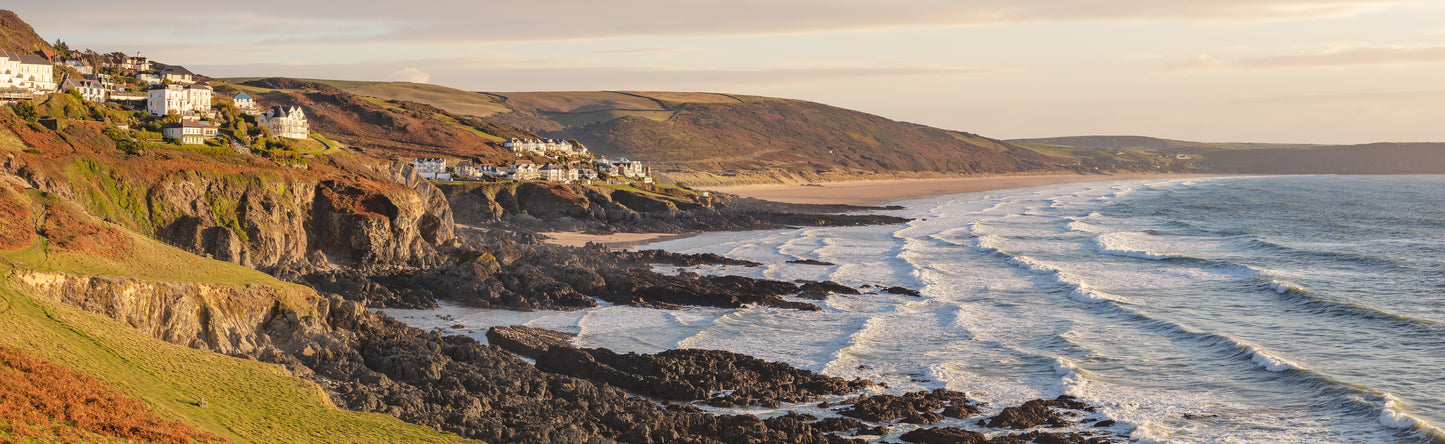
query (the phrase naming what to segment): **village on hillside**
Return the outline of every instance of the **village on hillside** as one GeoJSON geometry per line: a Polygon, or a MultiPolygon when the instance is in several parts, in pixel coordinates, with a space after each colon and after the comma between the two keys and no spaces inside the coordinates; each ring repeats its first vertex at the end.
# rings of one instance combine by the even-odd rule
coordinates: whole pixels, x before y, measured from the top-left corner
{"type": "Polygon", "coordinates": [[[546,164],[539,166],[535,161],[527,159],[517,159],[506,165],[485,164],[470,160],[460,160],[448,165],[447,159],[438,157],[418,158],[413,161],[413,168],[423,177],[430,180],[452,181],[457,180],[485,180],[495,178],[509,178],[515,180],[541,180],[550,182],[591,184],[595,181],[610,182],[635,180],[647,184],[654,183],[650,169],[643,162],[620,158],[611,160],[591,154],[584,146],[575,141],[561,141],[553,139],[525,139],[513,138],[502,144],[518,157],[546,159],[546,164]]]}
{"type": "MultiPolygon", "coordinates": [[[[311,132],[305,111],[300,107],[263,104],[244,91],[219,96],[206,78],[178,65],[171,65],[118,52],[71,51],[64,42],[56,41],[55,51],[43,50],[28,54],[0,50],[0,104],[12,106],[18,116],[57,129],[67,120],[100,120],[112,126],[106,133],[124,151],[137,154],[148,148],[177,148],[263,156],[286,165],[303,166],[307,152],[298,145],[318,144],[326,150],[335,149],[337,144],[311,132]],[[88,112],[78,107],[65,106],[65,118],[37,113],[37,105],[55,95],[67,95],[78,101],[92,104],[88,112]]],[[[412,159],[410,165],[427,180],[537,180],[566,183],[654,182],[648,165],[624,158],[608,159],[594,154],[576,140],[512,138],[501,145],[518,157],[506,164],[485,164],[477,160],[428,157],[412,159]]]]}

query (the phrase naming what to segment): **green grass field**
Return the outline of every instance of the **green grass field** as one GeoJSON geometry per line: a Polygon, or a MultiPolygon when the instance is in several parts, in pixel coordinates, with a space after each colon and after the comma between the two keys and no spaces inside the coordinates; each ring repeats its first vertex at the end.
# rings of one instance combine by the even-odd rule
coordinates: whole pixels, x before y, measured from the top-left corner
{"type": "MultiPolygon", "coordinates": [[[[105,381],[117,390],[149,405],[157,414],[238,442],[314,442],[318,443],[409,442],[468,442],[457,437],[403,422],[387,415],[355,413],[336,409],[316,385],[289,375],[279,366],[190,349],[153,339],[125,324],[54,301],[32,297],[6,281],[0,287],[0,344],[20,348],[35,357],[60,364],[105,381]],[[201,398],[207,402],[208,409],[196,405],[201,398]]],[[[0,266],[0,273],[10,274],[10,266],[0,266]]]]}
{"type": "MultiPolygon", "coordinates": [[[[112,258],[75,251],[61,250],[42,236],[34,236],[28,246],[0,252],[0,345],[16,347],[34,357],[65,366],[104,381],[118,391],[145,403],[157,414],[237,442],[338,443],[405,442],[472,442],[425,427],[406,423],[387,415],[358,413],[337,409],[317,385],[294,377],[279,366],[173,345],[153,338],[127,324],[29,293],[13,274],[18,269],[60,272],[82,275],[126,277],[147,281],[200,283],[227,286],[263,285],[282,290],[277,292],[281,306],[306,313],[314,306],[312,289],[276,280],[269,275],[237,265],[203,258],[91,218],[90,225],[120,229],[128,242],[125,253],[112,258]],[[201,408],[196,401],[205,398],[209,408],[201,408]]],[[[35,209],[48,197],[33,191],[24,195],[35,209]]],[[[0,442],[8,439],[0,426],[0,442]]]]}

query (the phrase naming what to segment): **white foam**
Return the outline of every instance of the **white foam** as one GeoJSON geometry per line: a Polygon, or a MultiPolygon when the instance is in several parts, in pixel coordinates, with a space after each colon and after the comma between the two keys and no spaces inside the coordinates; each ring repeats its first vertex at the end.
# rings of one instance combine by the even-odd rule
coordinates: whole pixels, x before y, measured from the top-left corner
{"type": "Polygon", "coordinates": [[[1035,274],[1046,274],[1057,273],[1058,269],[1052,265],[1038,259],[1028,256],[1015,256],[1008,259],[1009,263],[1017,266],[1035,274]]]}
{"type": "Polygon", "coordinates": [[[1302,293],[1306,291],[1303,288],[1294,284],[1284,281],[1274,280],[1269,283],[1269,288],[1280,294],[1293,293],[1302,293]]]}
{"type": "Polygon", "coordinates": [[[1399,400],[1392,395],[1386,394],[1384,403],[1379,418],[1379,423],[1383,426],[1390,428],[1401,429],[1408,429],[1416,426],[1419,422],[1414,418],[1398,410],[1399,400]]]}
{"type": "Polygon", "coordinates": [[[1088,303],[1118,302],[1123,303],[1129,302],[1125,298],[1093,289],[1084,284],[1080,283],[1069,295],[1071,299],[1081,302],[1088,303]]]}
{"type": "Polygon", "coordinates": [[[1168,247],[1162,243],[1149,238],[1150,234],[1130,232],[1116,232],[1103,234],[1094,239],[1097,251],[1103,254],[1152,260],[1164,260],[1185,257],[1180,254],[1166,251],[1159,251],[1168,247]]]}
{"type": "Polygon", "coordinates": [[[1066,225],[1067,231],[1090,233],[1100,233],[1105,232],[1105,228],[1097,226],[1081,220],[1073,220],[1066,225]]]}
{"type": "Polygon", "coordinates": [[[1299,366],[1289,361],[1265,352],[1262,348],[1248,344],[1242,346],[1251,353],[1251,361],[1260,367],[1271,372],[1282,372],[1290,370],[1300,370],[1299,366]]]}
{"type": "Polygon", "coordinates": [[[1064,394],[1077,397],[1084,397],[1086,387],[1089,381],[1085,371],[1078,367],[1073,361],[1061,357],[1055,359],[1054,369],[1056,374],[1060,376],[1061,383],[1063,387],[1064,394]]]}

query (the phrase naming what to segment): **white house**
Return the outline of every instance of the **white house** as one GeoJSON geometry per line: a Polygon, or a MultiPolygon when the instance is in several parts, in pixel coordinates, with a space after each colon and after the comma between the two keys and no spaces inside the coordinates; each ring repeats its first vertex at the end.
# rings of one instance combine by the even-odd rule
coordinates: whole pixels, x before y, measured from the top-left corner
{"type": "Polygon", "coordinates": [[[503,143],[503,147],[510,150],[519,155],[527,153],[552,154],[587,154],[586,148],[580,145],[575,145],[568,141],[553,139],[528,139],[512,138],[503,143]]]}
{"type": "Polygon", "coordinates": [[[609,162],[599,162],[598,169],[603,172],[616,176],[622,176],[630,178],[643,178],[645,179],[650,177],[650,168],[645,166],[643,162],[629,160],[625,158],[619,158],[609,162]]]}
{"type": "Polygon", "coordinates": [[[138,80],[143,81],[151,85],[157,85],[163,83],[163,78],[160,74],[156,73],[140,73],[135,76],[138,80]]]}
{"type": "Polygon", "coordinates": [[[561,166],[547,165],[538,170],[539,175],[541,179],[551,182],[561,182],[568,183],[577,181],[579,176],[578,170],[561,166]]]}
{"type": "Polygon", "coordinates": [[[209,122],[183,120],[177,123],[167,124],[162,127],[162,134],[166,137],[180,139],[183,144],[203,144],[206,139],[218,136],[218,126],[209,122]]]}
{"type": "Polygon", "coordinates": [[[94,74],[94,69],[85,60],[79,59],[66,59],[58,63],[57,65],[69,67],[82,74],[83,75],[89,75],[94,74]]]}
{"type": "Polygon", "coordinates": [[[252,112],[257,110],[257,106],[254,99],[244,92],[241,92],[232,97],[235,106],[244,112],[252,112]]]}
{"type": "Polygon", "coordinates": [[[170,84],[172,85],[155,85],[148,90],[146,110],[152,115],[161,116],[174,112],[183,116],[191,116],[201,113],[210,112],[213,89],[206,84],[184,85],[170,84]]]}
{"type": "Polygon", "coordinates": [[[188,84],[195,83],[194,73],[183,67],[179,66],[168,66],[160,71],[160,75],[163,80],[167,80],[173,83],[188,84]]]}
{"type": "Polygon", "coordinates": [[[477,172],[482,175],[495,176],[500,176],[505,174],[505,170],[499,170],[496,166],[489,164],[482,164],[477,166],[477,172]]]}
{"type": "Polygon", "coordinates": [[[102,67],[117,67],[129,69],[136,71],[147,71],[151,69],[151,63],[147,58],[138,56],[132,57],[119,53],[114,53],[106,56],[102,61],[102,67]]]}
{"type": "Polygon", "coordinates": [[[451,180],[450,174],[446,173],[446,160],[443,158],[416,158],[414,161],[414,169],[424,178],[430,180],[451,180]]]}
{"type": "Polygon", "coordinates": [[[95,102],[101,102],[107,100],[108,96],[108,88],[105,88],[100,81],[84,79],[66,79],[64,86],[64,90],[69,90],[74,89],[81,95],[84,100],[95,102]]]}
{"type": "Polygon", "coordinates": [[[257,117],[258,123],[267,127],[273,136],[294,139],[307,139],[309,135],[309,124],[303,110],[299,107],[293,106],[289,108],[278,106],[272,106],[271,108],[257,117]]]}
{"type": "Polygon", "coordinates": [[[479,175],[475,164],[469,160],[463,160],[457,162],[452,168],[453,172],[453,176],[461,178],[475,178],[479,175]]]}
{"type": "Polygon", "coordinates": [[[513,179],[520,180],[534,180],[540,177],[540,173],[534,162],[523,160],[514,163],[508,167],[508,173],[513,179]]]}
{"type": "Polygon", "coordinates": [[[24,89],[38,95],[54,92],[58,86],[54,77],[54,67],[50,62],[39,56],[3,51],[0,55],[0,88],[13,88],[24,89]]]}

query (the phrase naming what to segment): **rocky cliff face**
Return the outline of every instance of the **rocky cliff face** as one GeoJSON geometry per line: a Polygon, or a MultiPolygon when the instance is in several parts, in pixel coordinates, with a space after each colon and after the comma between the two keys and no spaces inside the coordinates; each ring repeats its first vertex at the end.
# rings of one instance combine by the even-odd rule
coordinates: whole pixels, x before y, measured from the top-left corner
{"type": "Polygon", "coordinates": [[[334,265],[363,268],[404,266],[427,267],[441,262],[436,248],[455,239],[453,216],[445,195],[405,164],[385,165],[366,172],[365,176],[341,174],[331,179],[266,170],[224,171],[205,169],[175,171],[140,177],[126,174],[123,166],[104,165],[85,157],[61,169],[30,164],[29,160],[12,156],[0,165],[0,172],[15,175],[32,187],[80,202],[93,214],[197,254],[266,271],[334,265]]]}
{"type": "Polygon", "coordinates": [[[313,315],[326,313],[326,304],[317,305],[318,300],[310,290],[301,288],[277,288],[263,285],[231,286],[188,283],[150,282],[127,278],[96,277],[54,272],[19,271],[15,277],[35,294],[118,320],[152,336],[179,345],[231,355],[258,355],[276,347],[266,327],[279,319],[292,319],[292,327],[286,331],[327,332],[313,315]]]}
{"type": "Polygon", "coordinates": [[[336,404],[353,410],[389,414],[406,421],[492,442],[545,443],[627,442],[632,443],[677,442],[716,443],[725,442],[858,443],[797,422],[764,421],[752,416],[713,416],[689,407],[663,407],[610,386],[567,376],[545,373],[506,352],[465,337],[422,332],[338,297],[321,298],[301,288],[296,295],[259,286],[241,288],[200,284],[164,283],[23,271],[15,279],[33,293],[115,318],[170,342],[282,364],[298,376],[309,377],[327,389],[336,404]]]}

